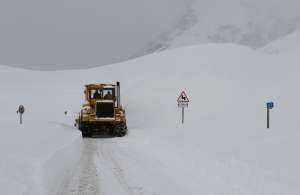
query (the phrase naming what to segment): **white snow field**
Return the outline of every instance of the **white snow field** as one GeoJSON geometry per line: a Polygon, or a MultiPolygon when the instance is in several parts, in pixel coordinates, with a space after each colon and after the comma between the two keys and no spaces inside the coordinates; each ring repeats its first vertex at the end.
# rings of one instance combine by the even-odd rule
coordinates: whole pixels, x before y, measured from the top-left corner
{"type": "MultiPolygon", "coordinates": [[[[78,194],[91,195],[95,194],[114,195],[180,195],[184,194],[195,195],[254,195],[296,195],[300,193],[300,159],[298,152],[300,135],[299,128],[300,93],[298,89],[299,77],[299,51],[292,50],[274,55],[231,44],[208,44],[165,51],[119,64],[85,70],[44,72],[15,69],[4,66],[0,67],[0,105],[1,109],[0,122],[1,137],[0,190],[1,194],[78,194]],[[79,111],[83,98],[83,84],[95,82],[114,82],[121,81],[122,102],[127,112],[129,132],[127,136],[120,138],[97,138],[81,140],[79,132],[72,127],[75,114],[79,111]],[[186,120],[183,126],[180,120],[181,111],[177,106],[176,99],[182,90],[186,90],[191,102],[186,111],[186,120]],[[266,109],[264,104],[268,101],[274,101],[275,106],[271,113],[271,128],[266,130],[266,109]],[[15,112],[19,104],[24,104],[26,111],[24,118],[24,125],[17,125],[18,117],[15,112]],[[67,109],[68,115],[63,114],[67,109]]],[[[294,36],[294,43],[300,42],[300,36],[294,36]]],[[[281,43],[271,47],[280,50],[281,43]]]]}

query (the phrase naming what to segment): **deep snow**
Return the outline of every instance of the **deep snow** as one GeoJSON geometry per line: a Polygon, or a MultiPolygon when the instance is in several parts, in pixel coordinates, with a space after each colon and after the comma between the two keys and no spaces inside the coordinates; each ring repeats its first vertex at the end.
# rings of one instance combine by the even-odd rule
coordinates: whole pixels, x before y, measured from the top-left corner
{"type": "MultiPolygon", "coordinates": [[[[20,70],[1,66],[0,77],[1,89],[0,106],[2,110],[0,120],[1,135],[1,170],[10,170],[0,172],[1,192],[7,194],[11,193],[38,194],[42,192],[51,192],[56,186],[55,191],[64,194],[84,193],[89,194],[192,194],[233,194],[254,195],[299,194],[300,159],[297,153],[299,135],[298,111],[300,107],[298,103],[300,94],[297,90],[299,67],[299,52],[291,50],[284,54],[279,52],[275,55],[250,49],[246,47],[229,44],[208,44],[165,51],[119,64],[86,70],[45,72],[20,70]],[[121,81],[122,101],[127,112],[129,132],[128,136],[122,138],[102,139],[85,139],[83,149],[84,153],[78,165],[81,144],[78,138],[78,131],[72,127],[74,116],[79,111],[83,98],[83,85],[92,82],[114,82],[121,81]],[[62,151],[62,156],[57,157],[57,161],[71,164],[69,168],[73,170],[73,180],[54,181],[56,173],[60,173],[61,163],[54,163],[46,159],[57,150],[62,151]],[[191,102],[186,112],[186,123],[182,125],[180,119],[180,110],[177,106],[176,100],[181,90],[186,90],[191,102]],[[266,109],[264,104],[268,101],[275,101],[275,108],[271,112],[271,129],[266,130],[266,109]],[[15,110],[19,104],[24,104],[26,108],[23,126],[17,126],[17,116],[15,110]],[[58,150],[69,144],[72,151],[58,150]],[[48,172],[47,166],[53,167],[53,171],[48,172]],[[25,161],[21,167],[16,163],[25,161]],[[68,110],[68,115],[64,115],[64,110],[68,110]],[[40,174],[41,170],[49,174],[40,174]],[[17,137],[8,139],[9,135],[17,137]],[[36,157],[43,160],[35,161],[36,157]],[[20,137],[19,130],[23,133],[20,137]]],[[[271,46],[280,50],[280,43],[271,46]]],[[[293,42],[299,42],[299,37],[295,36],[293,42]]],[[[65,178],[70,178],[70,174],[65,174],[65,178]]]]}
{"type": "MultiPolygon", "coordinates": [[[[0,163],[0,193],[9,195],[26,194],[38,195],[39,194],[55,194],[59,192],[60,187],[70,176],[80,158],[82,141],[80,134],[75,132],[72,128],[59,123],[48,121],[43,122],[37,120],[33,122],[25,121],[25,124],[21,126],[17,124],[17,120],[13,121],[5,121],[1,120],[0,125],[1,136],[0,151],[1,158],[0,163]]],[[[3,118],[6,110],[1,113],[1,118],[3,118]]]]}

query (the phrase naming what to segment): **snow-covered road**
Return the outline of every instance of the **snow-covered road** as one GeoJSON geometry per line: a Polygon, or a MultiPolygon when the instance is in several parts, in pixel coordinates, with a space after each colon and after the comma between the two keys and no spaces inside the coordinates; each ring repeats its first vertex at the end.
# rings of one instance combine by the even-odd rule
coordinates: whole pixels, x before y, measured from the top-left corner
{"type": "MultiPolygon", "coordinates": [[[[84,147],[81,159],[71,179],[63,188],[60,195],[108,195],[112,194],[133,195],[176,194],[181,194],[185,192],[177,185],[169,171],[174,172],[177,162],[172,165],[168,166],[171,161],[163,161],[162,154],[168,158],[172,156],[172,152],[166,153],[170,145],[165,143],[166,148],[164,148],[163,139],[157,139],[152,136],[152,141],[148,140],[149,137],[141,137],[137,140],[136,136],[129,135],[126,137],[120,138],[100,137],[84,139],[84,147]],[[154,144],[156,139],[158,142],[154,144]]],[[[152,130],[147,132],[150,134],[156,131],[152,130]]],[[[138,129],[132,129],[132,131],[138,131],[138,129]]]]}
{"type": "MultiPolygon", "coordinates": [[[[151,181],[145,183],[145,176],[148,171],[143,162],[138,159],[146,156],[139,154],[133,155],[134,151],[129,151],[129,147],[122,147],[122,143],[120,144],[119,138],[100,138],[92,138],[84,139],[84,147],[80,161],[76,169],[68,183],[63,188],[59,194],[64,195],[108,195],[113,194],[132,195],[155,194],[155,191],[148,191],[147,188],[152,185],[154,178],[152,174],[148,175],[151,181]],[[136,169],[134,173],[131,172],[132,169],[136,169]],[[130,177],[136,178],[134,180],[130,177]]],[[[163,176],[158,174],[158,177],[163,176]]]]}
{"type": "Polygon", "coordinates": [[[97,157],[97,146],[98,140],[94,139],[85,139],[83,143],[83,149],[79,164],[78,165],[69,182],[64,186],[62,190],[61,195],[89,194],[93,195],[94,194],[100,194],[100,184],[96,164],[97,166],[97,161],[96,163],[97,157]]]}
{"type": "Polygon", "coordinates": [[[61,195],[97,195],[116,194],[133,195],[140,194],[139,189],[129,185],[124,177],[123,173],[123,169],[115,158],[115,155],[124,155],[122,150],[118,150],[116,142],[113,138],[106,138],[102,139],[96,138],[88,138],[84,140],[84,147],[81,159],[76,170],[73,175],[69,182],[64,186],[62,190],[61,195]]]}

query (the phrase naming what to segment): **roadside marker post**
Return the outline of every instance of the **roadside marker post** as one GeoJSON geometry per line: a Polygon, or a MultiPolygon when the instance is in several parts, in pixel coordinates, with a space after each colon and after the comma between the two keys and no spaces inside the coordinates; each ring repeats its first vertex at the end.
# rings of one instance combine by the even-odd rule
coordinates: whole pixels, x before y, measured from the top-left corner
{"type": "Polygon", "coordinates": [[[180,108],[182,108],[182,124],[184,124],[184,120],[185,118],[184,119],[185,115],[184,117],[185,112],[184,114],[185,108],[189,107],[188,106],[189,100],[185,92],[183,90],[177,100],[178,106],[180,108]]]}
{"type": "Polygon", "coordinates": [[[267,127],[269,130],[270,126],[270,110],[274,108],[274,102],[268,102],[266,103],[267,107],[267,127]]]}
{"type": "Polygon", "coordinates": [[[20,105],[17,111],[17,114],[21,115],[20,116],[20,124],[24,123],[23,122],[22,115],[24,114],[25,110],[24,106],[22,105],[20,105]]]}

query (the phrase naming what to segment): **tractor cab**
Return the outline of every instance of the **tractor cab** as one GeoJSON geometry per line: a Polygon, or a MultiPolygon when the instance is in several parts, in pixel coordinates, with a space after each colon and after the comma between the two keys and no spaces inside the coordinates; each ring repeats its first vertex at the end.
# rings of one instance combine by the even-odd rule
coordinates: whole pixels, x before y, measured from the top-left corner
{"type": "Polygon", "coordinates": [[[86,100],[89,102],[93,100],[97,100],[106,99],[116,100],[116,86],[114,85],[108,85],[100,84],[98,85],[92,84],[88,85],[86,85],[86,89],[85,92],[86,96],[86,100]]]}

